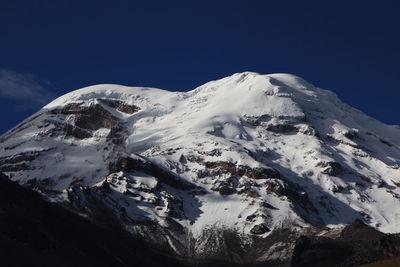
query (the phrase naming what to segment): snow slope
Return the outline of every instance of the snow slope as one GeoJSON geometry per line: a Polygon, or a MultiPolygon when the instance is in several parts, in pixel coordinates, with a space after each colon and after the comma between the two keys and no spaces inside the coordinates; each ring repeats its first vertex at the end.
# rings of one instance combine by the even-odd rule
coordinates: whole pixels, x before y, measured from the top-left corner
{"type": "MultiPolygon", "coordinates": [[[[341,227],[358,218],[384,232],[400,232],[400,128],[386,125],[341,102],[334,93],[316,87],[293,75],[287,74],[260,75],[249,71],[207,83],[189,92],[171,92],[159,89],[113,85],[96,85],[74,91],[57,99],[0,138],[0,170],[22,184],[40,191],[53,201],[72,202],[71,197],[74,188],[84,186],[115,210],[124,210],[117,214],[135,234],[143,234],[146,229],[135,226],[142,221],[150,221],[167,229],[173,224],[179,225],[184,233],[165,234],[165,241],[178,254],[210,255],[210,243],[220,239],[213,234],[205,234],[216,229],[228,229],[237,232],[244,244],[255,242],[254,236],[266,239],[276,230],[290,223],[292,229],[304,229],[308,227],[341,227]],[[193,247],[187,248],[178,239],[191,237],[194,241],[193,247]]],[[[271,246],[256,257],[261,260],[279,258],[275,247],[271,246]]]]}

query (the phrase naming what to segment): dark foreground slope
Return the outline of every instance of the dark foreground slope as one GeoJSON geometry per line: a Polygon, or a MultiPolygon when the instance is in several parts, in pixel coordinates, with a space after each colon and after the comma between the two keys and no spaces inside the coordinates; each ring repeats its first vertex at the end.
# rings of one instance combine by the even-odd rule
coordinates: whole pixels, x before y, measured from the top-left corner
{"type": "MultiPolygon", "coordinates": [[[[100,218],[101,223],[90,221],[69,211],[61,206],[44,201],[40,195],[11,181],[4,175],[0,173],[0,266],[155,266],[232,266],[228,263],[216,262],[193,262],[184,264],[157,251],[123,230],[115,221],[100,218]]],[[[364,263],[379,262],[386,259],[400,257],[400,236],[384,234],[366,225],[360,221],[356,221],[350,225],[346,227],[335,237],[302,237],[297,240],[292,259],[292,266],[357,266],[364,263]]],[[[258,266],[268,266],[262,264],[258,266]]]]}
{"type": "Polygon", "coordinates": [[[144,243],[133,238],[118,227],[112,227],[112,223],[107,226],[100,226],[66,210],[61,207],[45,201],[37,193],[22,187],[11,181],[4,175],[0,173],[0,266],[181,266],[171,259],[148,248],[144,243]]]}
{"type": "Polygon", "coordinates": [[[245,267],[256,266],[260,267],[265,265],[236,265],[231,263],[228,258],[226,262],[214,261],[203,261],[188,259],[178,259],[162,253],[142,240],[135,238],[129,233],[123,230],[118,222],[109,217],[98,215],[98,221],[88,220],[57,204],[47,202],[36,192],[21,186],[10,180],[4,174],[0,173],[0,266],[14,267],[29,266],[56,266],[60,267],[81,266],[111,266],[115,267],[122,266],[139,267],[143,266],[150,267],[181,267],[185,266],[210,267],[223,267],[240,266],[245,267]]]}
{"type": "Polygon", "coordinates": [[[304,237],[299,238],[296,243],[292,258],[292,267],[299,267],[326,266],[357,266],[364,264],[376,262],[377,266],[386,266],[383,261],[386,260],[400,257],[400,236],[391,234],[384,234],[365,224],[361,220],[357,220],[345,227],[338,236],[332,238],[324,236],[304,237]]]}

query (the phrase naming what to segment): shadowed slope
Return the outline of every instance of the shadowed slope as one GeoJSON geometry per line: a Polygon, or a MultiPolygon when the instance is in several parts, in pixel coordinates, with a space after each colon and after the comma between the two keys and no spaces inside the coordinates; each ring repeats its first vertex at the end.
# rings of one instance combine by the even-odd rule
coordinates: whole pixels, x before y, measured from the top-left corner
{"type": "Polygon", "coordinates": [[[164,256],[159,255],[144,244],[123,231],[117,225],[106,227],[98,225],[68,211],[61,207],[43,200],[37,193],[25,188],[21,187],[16,183],[11,181],[4,175],[0,173],[0,256],[3,266],[173,266],[181,266],[164,256]]]}

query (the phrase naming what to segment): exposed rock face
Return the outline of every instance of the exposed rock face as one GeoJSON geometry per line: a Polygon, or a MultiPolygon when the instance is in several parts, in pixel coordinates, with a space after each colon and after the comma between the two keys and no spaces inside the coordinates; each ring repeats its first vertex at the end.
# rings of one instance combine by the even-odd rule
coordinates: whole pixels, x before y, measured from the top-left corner
{"type": "MultiPolygon", "coordinates": [[[[101,85],[80,89],[57,99],[1,137],[0,142],[0,170],[22,185],[38,191],[48,199],[63,205],[90,218],[100,213],[106,214],[134,236],[169,254],[196,260],[230,260],[229,264],[240,263],[288,263],[297,237],[319,235],[339,229],[357,219],[384,232],[399,232],[400,216],[395,208],[400,204],[400,145],[400,128],[382,124],[340,102],[333,93],[317,88],[297,77],[285,74],[261,75],[254,73],[242,73],[206,84],[188,92],[172,92],[151,88],[126,87],[114,85],[101,85]]],[[[326,246],[342,247],[325,239],[321,239],[326,246]]],[[[312,239],[303,241],[308,247],[315,243],[312,239]]],[[[347,256],[345,247],[338,255],[347,256]]]]}
{"type": "MultiPolygon", "coordinates": [[[[58,109],[54,109],[49,112],[51,114],[60,114],[65,116],[69,116],[70,123],[64,123],[60,125],[65,132],[66,136],[70,136],[75,137],[79,139],[83,139],[88,138],[92,136],[92,131],[98,130],[102,128],[109,129],[113,128],[117,123],[118,119],[105,109],[99,104],[95,104],[88,106],[83,106],[78,103],[71,103],[62,108],[58,109]]],[[[49,123],[57,123],[57,121],[48,120],[49,123]]],[[[68,118],[64,117],[64,121],[68,118]]]]}
{"type": "Polygon", "coordinates": [[[123,102],[123,101],[112,99],[99,99],[100,102],[104,104],[121,112],[128,114],[133,114],[139,111],[140,109],[140,108],[134,105],[129,105],[123,102]]]}

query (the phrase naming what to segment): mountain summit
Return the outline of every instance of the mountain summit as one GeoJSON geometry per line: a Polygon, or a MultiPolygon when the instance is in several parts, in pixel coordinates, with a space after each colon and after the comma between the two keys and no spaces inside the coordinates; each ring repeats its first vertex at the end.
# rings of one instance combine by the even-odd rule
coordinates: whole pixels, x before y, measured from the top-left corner
{"type": "Polygon", "coordinates": [[[334,235],[336,231],[357,220],[386,233],[400,232],[400,127],[386,125],[341,102],[334,93],[316,87],[296,76],[288,74],[261,75],[253,72],[245,72],[207,83],[189,92],[172,92],[153,88],[129,87],[108,84],[92,86],[77,90],[58,98],[2,136],[0,140],[0,170],[22,185],[40,192],[50,201],[59,203],[89,218],[100,213],[116,218],[123,227],[135,236],[162,250],[193,259],[229,259],[234,262],[286,262],[293,251],[295,239],[303,234],[334,235]]]}

